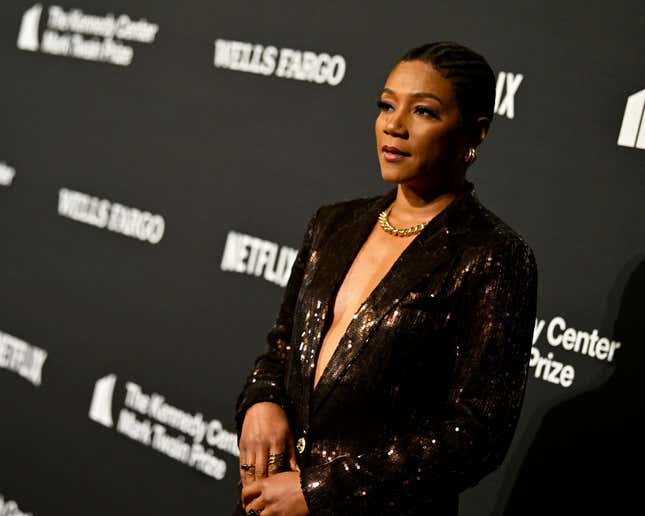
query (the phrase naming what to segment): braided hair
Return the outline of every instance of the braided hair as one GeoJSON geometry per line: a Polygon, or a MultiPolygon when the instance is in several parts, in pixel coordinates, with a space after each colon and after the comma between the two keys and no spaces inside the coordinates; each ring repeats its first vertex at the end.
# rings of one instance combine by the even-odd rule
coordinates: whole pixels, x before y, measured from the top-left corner
{"type": "Polygon", "coordinates": [[[492,69],[484,57],[467,47],[452,41],[440,41],[423,45],[409,50],[401,57],[397,63],[408,61],[422,61],[428,63],[445,78],[451,81],[459,108],[461,113],[462,121],[467,127],[473,127],[476,120],[479,116],[486,116],[492,123],[495,99],[495,75],[492,69]]]}

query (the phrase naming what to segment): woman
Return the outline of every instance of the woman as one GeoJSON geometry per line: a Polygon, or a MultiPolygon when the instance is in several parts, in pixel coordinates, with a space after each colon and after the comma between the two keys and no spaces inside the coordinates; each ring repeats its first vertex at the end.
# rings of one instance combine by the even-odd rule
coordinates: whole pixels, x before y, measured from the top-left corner
{"type": "Polygon", "coordinates": [[[380,111],[374,127],[382,179],[397,186],[381,196],[355,199],[321,207],[310,220],[275,323],[268,335],[268,349],[259,356],[236,403],[242,488],[236,514],[289,515],[457,515],[459,492],[473,485],[501,464],[512,439],[523,399],[536,309],[537,273],[533,252],[523,238],[478,201],[473,185],[464,175],[476,157],[475,148],[485,139],[493,114],[496,78],[482,56],[453,42],[436,42],[407,52],[390,72],[378,102],[380,111]]]}

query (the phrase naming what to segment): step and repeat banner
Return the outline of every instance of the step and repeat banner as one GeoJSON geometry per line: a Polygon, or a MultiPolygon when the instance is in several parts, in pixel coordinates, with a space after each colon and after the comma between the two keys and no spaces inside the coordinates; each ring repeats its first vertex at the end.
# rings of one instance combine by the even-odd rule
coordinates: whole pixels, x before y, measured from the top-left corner
{"type": "Polygon", "coordinates": [[[460,515],[619,514],[636,498],[636,483],[625,473],[641,450],[643,339],[642,293],[645,286],[645,40],[645,5],[641,2],[375,2],[213,1],[179,2],[101,0],[48,2],[5,0],[0,7],[1,100],[0,158],[0,515],[231,514],[236,501],[239,475],[233,405],[256,356],[263,351],[309,216],[322,204],[383,193],[391,187],[380,178],[373,133],[377,97],[391,66],[406,49],[435,40],[455,40],[485,55],[497,75],[495,114],[490,133],[469,173],[481,200],[528,240],[539,264],[539,301],[525,402],[516,437],[502,467],[460,496],[460,515]]]}

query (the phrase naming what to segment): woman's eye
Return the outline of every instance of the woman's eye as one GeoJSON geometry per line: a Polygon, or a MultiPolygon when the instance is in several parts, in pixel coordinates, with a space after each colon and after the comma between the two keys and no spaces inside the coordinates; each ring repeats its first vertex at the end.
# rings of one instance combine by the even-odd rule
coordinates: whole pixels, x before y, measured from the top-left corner
{"type": "Polygon", "coordinates": [[[386,102],[382,101],[383,100],[378,100],[377,103],[377,107],[382,111],[387,111],[393,108],[392,107],[392,106],[386,102]]]}
{"type": "Polygon", "coordinates": [[[416,108],[416,112],[425,116],[437,117],[437,116],[436,112],[428,108],[420,106],[416,108]]]}

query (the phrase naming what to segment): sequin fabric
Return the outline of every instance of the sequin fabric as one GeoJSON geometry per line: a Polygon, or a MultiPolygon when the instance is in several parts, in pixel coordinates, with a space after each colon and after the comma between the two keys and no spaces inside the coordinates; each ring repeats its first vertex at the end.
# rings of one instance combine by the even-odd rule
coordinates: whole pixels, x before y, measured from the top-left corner
{"type": "Polygon", "coordinates": [[[334,352],[314,390],[313,379],[317,353],[329,324],[336,294],[352,262],[377,220],[378,213],[395,199],[396,187],[377,197],[354,199],[320,207],[309,221],[274,325],[267,335],[268,345],[256,360],[236,403],[238,442],[245,411],[253,402],[272,401],[281,405],[288,414],[294,436],[304,447],[296,455],[301,472],[301,487],[311,515],[457,515],[458,492],[476,484],[501,464],[513,437],[524,396],[537,300],[537,268],[532,248],[514,230],[479,201],[473,184],[467,180],[463,191],[421,231],[359,308],[334,352]]]}

